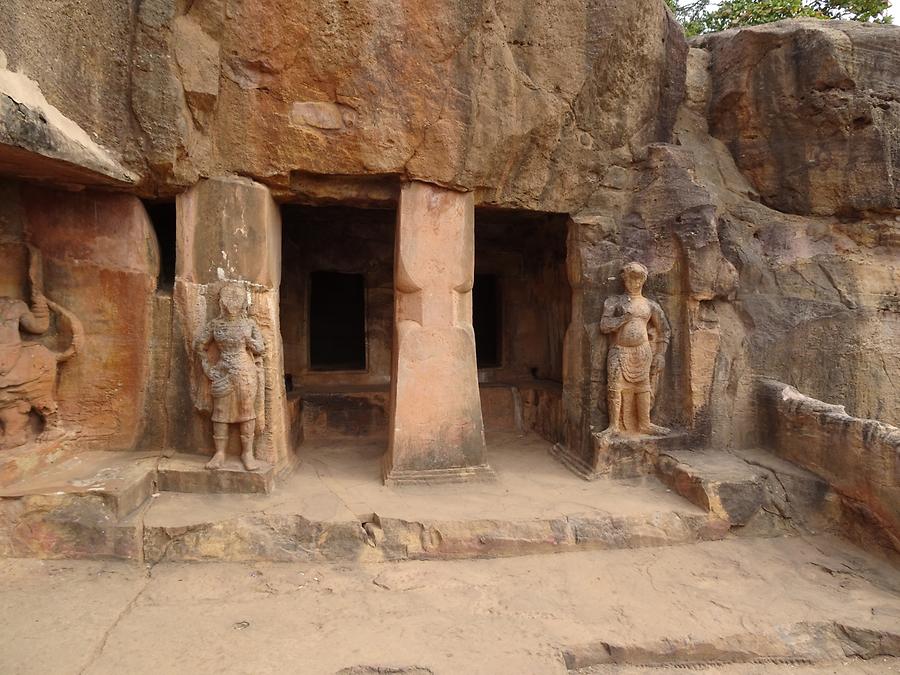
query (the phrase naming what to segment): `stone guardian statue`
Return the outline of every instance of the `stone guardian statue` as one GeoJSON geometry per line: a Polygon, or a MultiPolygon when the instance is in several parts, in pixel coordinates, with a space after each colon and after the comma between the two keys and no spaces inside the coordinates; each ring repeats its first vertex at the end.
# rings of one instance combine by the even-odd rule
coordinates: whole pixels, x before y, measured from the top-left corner
{"type": "Polygon", "coordinates": [[[224,467],[229,434],[229,425],[238,424],[242,451],[241,459],[246,470],[253,471],[261,467],[254,454],[254,438],[264,425],[264,416],[257,425],[264,398],[264,373],[262,361],[265,351],[265,345],[257,322],[247,315],[248,300],[246,287],[242,283],[228,282],[222,286],[219,296],[220,315],[207,323],[195,341],[195,349],[204,372],[211,383],[213,436],[215,455],[206,465],[208,469],[220,469],[224,467]],[[219,356],[215,362],[210,361],[209,349],[214,345],[219,356]]]}
{"type": "Polygon", "coordinates": [[[609,426],[601,435],[612,436],[626,434],[667,435],[671,430],[652,423],[650,417],[657,393],[659,381],[665,365],[665,358],[670,338],[670,325],[661,307],[655,302],[644,297],[641,292],[648,277],[648,269],[640,263],[631,262],[623,266],[622,273],[626,294],[608,298],[605,302],[600,327],[601,332],[609,336],[607,368],[609,426]]]}
{"type": "Polygon", "coordinates": [[[14,298],[0,297],[0,429],[0,448],[11,448],[25,445],[30,440],[31,412],[36,412],[42,420],[43,428],[38,437],[38,442],[51,442],[66,435],[60,424],[56,388],[58,365],[72,358],[82,348],[84,337],[82,324],[73,314],[47,298],[43,291],[42,258],[39,251],[29,246],[30,303],[14,298]],[[70,347],[61,352],[54,352],[37,342],[23,340],[19,331],[34,335],[45,335],[51,328],[51,310],[57,313],[68,326],[71,337],[70,347]]]}

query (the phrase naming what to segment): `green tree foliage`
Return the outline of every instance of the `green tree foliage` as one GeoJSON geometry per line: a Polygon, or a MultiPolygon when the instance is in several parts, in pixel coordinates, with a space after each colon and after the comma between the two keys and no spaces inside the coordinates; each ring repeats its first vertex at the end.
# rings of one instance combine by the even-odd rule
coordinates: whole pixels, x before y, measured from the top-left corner
{"type": "Polygon", "coordinates": [[[889,0],[726,0],[716,3],[705,0],[666,0],[689,35],[723,30],[742,26],[762,24],[787,18],[806,17],[822,19],[838,19],[890,23],[891,19],[888,14],[889,0]]]}

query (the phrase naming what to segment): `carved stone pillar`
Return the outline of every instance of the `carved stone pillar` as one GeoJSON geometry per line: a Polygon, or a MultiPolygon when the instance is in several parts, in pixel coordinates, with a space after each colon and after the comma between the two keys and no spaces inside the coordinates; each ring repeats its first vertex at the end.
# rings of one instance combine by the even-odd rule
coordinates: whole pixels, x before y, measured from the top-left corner
{"type": "MultiPolygon", "coordinates": [[[[265,186],[244,178],[222,177],[202,181],[178,197],[177,205],[178,233],[175,296],[177,330],[183,338],[191,401],[182,400],[180,408],[209,409],[208,380],[193,355],[194,341],[207,321],[218,315],[219,292],[225,281],[244,281],[249,301],[248,314],[258,325],[265,345],[264,372],[264,406],[265,428],[255,440],[256,458],[276,466],[289,461],[293,453],[283,374],[283,352],[279,321],[279,294],[281,271],[281,222],[279,209],[265,186]]],[[[191,412],[175,422],[188,428],[180,434],[181,447],[212,452],[209,417],[191,412]]],[[[240,451],[237,437],[231,439],[231,452],[240,451]]]]}
{"type": "Polygon", "coordinates": [[[389,447],[384,464],[386,484],[450,482],[494,476],[487,463],[477,373],[474,333],[472,322],[472,289],[474,281],[474,196],[414,181],[402,187],[396,234],[395,275],[395,328],[392,376],[392,396],[389,447]]]}

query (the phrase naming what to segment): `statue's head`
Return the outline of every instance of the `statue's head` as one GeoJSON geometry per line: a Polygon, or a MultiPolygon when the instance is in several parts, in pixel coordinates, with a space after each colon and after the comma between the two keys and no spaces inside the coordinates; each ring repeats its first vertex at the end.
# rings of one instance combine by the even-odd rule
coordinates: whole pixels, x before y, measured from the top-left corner
{"type": "Polygon", "coordinates": [[[640,294],[645,283],[648,277],[648,270],[643,264],[636,262],[629,262],[622,267],[622,276],[626,291],[630,294],[640,294]]]}
{"type": "Polygon", "coordinates": [[[243,284],[231,282],[226,284],[221,288],[219,302],[222,315],[229,318],[233,318],[241,315],[246,311],[247,305],[247,293],[243,284]]]}

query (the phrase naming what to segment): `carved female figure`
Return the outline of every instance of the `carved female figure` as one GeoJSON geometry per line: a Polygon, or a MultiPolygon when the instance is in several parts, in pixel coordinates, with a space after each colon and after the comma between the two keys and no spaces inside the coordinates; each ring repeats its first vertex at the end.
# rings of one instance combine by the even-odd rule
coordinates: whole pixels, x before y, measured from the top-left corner
{"type": "Polygon", "coordinates": [[[653,406],[659,379],[665,364],[665,356],[670,339],[670,326],[660,306],[642,295],[642,290],[648,276],[648,269],[640,263],[632,262],[623,266],[622,273],[626,294],[607,298],[600,326],[601,332],[611,336],[607,359],[609,427],[602,433],[609,435],[630,432],[661,435],[669,433],[669,429],[650,423],[650,413],[653,406]]]}
{"type": "Polygon", "coordinates": [[[211,470],[224,467],[230,423],[239,425],[243,464],[249,472],[260,467],[254,455],[254,440],[257,416],[257,397],[262,394],[258,372],[265,347],[257,322],[247,316],[247,295],[244,286],[238,283],[227,283],[220,289],[220,315],[205,326],[194,345],[204,372],[211,382],[213,437],[215,454],[206,466],[211,470]],[[208,348],[214,343],[218,352],[218,361],[210,363],[208,348]]]}

